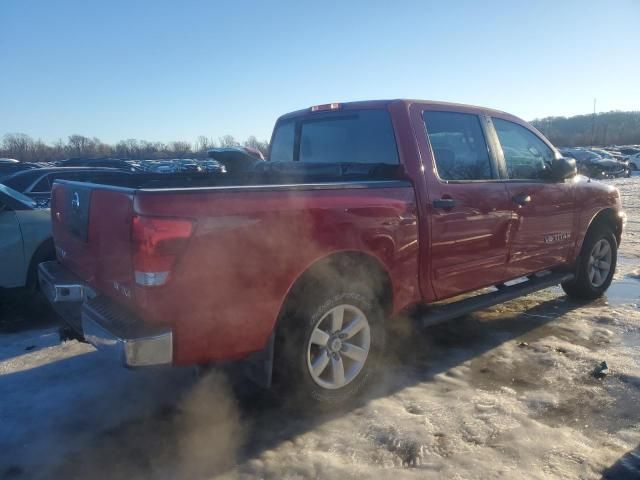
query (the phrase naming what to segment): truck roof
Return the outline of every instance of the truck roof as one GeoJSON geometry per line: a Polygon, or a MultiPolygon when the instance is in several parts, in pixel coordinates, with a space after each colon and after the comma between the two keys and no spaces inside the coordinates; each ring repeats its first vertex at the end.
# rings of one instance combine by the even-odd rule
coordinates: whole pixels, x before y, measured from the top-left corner
{"type": "MultiPolygon", "coordinates": [[[[523,120],[509,113],[495,109],[479,106],[450,102],[403,98],[405,99],[369,100],[364,101],[344,102],[334,102],[340,105],[341,110],[369,109],[376,108],[384,108],[393,103],[399,103],[408,106],[412,104],[420,104],[425,106],[440,107],[464,111],[475,112],[482,111],[482,112],[506,118],[516,119],[522,122],[523,120]]],[[[311,110],[311,107],[290,112],[279,117],[279,119],[283,119],[295,117],[308,114],[311,110]]]]}

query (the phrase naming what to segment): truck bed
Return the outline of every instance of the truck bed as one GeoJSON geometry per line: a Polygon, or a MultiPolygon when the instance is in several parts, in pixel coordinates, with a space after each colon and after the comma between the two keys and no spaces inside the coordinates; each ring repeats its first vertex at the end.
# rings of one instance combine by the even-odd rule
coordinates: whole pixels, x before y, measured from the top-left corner
{"type": "Polygon", "coordinates": [[[394,277],[394,304],[398,307],[419,301],[418,272],[417,211],[414,191],[409,181],[400,179],[397,167],[343,164],[333,165],[288,165],[261,161],[254,171],[232,176],[173,176],[125,175],[107,185],[62,181],[55,184],[52,199],[53,228],[58,261],[97,292],[151,324],[173,328],[175,343],[175,363],[193,364],[244,357],[264,347],[273,329],[283,302],[298,277],[313,264],[335,253],[348,252],[369,255],[394,277]],[[133,222],[137,219],[165,219],[189,222],[192,226],[188,241],[172,268],[168,282],[161,286],[147,286],[136,283],[133,222]]]}
{"type": "Polygon", "coordinates": [[[116,177],[97,178],[96,183],[135,189],[209,187],[219,187],[269,185],[302,184],[354,181],[381,180],[396,180],[406,178],[400,165],[356,163],[312,163],[256,161],[253,165],[242,171],[232,173],[182,173],[162,174],[146,172],[140,172],[132,173],[126,172],[116,177]]]}

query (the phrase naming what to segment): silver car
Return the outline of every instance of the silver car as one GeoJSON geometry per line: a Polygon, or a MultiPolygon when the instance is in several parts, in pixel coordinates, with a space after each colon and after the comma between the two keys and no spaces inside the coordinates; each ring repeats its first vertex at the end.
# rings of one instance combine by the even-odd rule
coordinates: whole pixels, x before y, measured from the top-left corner
{"type": "Polygon", "coordinates": [[[37,265],[41,262],[53,259],[55,255],[51,232],[50,208],[37,208],[36,203],[30,198],[0,183],[0,288],[24,287],[37,288],[37,265]]]}

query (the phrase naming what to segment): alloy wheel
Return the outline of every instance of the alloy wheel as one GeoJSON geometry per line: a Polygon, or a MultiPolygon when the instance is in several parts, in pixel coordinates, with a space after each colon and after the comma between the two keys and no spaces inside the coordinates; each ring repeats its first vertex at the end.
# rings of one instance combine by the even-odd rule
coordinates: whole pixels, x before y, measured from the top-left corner
{"type": "Polygon", "coordinates": [[[371,331],[367,317],[359,308],[348,304],[342,304],[334,307],[324,314],[314,327],[308,341],[307,350],[307,365],[310,374],[315,383],[324,388],[333,390],[342,388],[356,378],[363,368],[369,354],[371,343],[371,331]]]}

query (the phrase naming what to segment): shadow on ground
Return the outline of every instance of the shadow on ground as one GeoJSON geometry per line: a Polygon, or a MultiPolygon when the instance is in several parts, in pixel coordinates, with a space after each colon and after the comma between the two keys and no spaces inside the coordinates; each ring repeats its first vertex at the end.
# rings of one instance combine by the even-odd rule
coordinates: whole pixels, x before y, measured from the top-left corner
{"type": "Polygon", "coordinates": [[[59,321],[57,316],[44,297],[38,292],[33,292],[26,289],[4,289],[0,288],[0,333],[13,333],[26,330],[45,327],[57,324],[59,321]]]}
{"type": "Polygon", "coordinates": [[[602,480],[636,480],[640,478],[640,445],[633,450],[628,452],[614,464],[603,472],[602,480]]]}
{"type": "MultiPolygon", "coordinates": [[[[395,335],[389,345],[386,364],[361,402],[330,413],[310,413],[289,401],[284,402],[272,393],[253,389],[244,383],[229,385],[226,376],[217,372],[187,390],[180,401],[168,403],[148,414],[96,434],[81,450],[63,459],[52,474],[52,478],[74,479],[79,478],[200,478],[220,474],[285,442],[294,442],[296,437],[347,413],[359,414],[359,408],[372,399],[391,395],[415,384],[432,381],[435,376],[520,336],[530,335],[556,318],[581,306],[563,297],[555,297],[541,303],[539,298],[532,300],[521,299],[515,308],[524,307],[521,312],[514,315],[512,310],[502,317],[485,319],[478,315],[467,316],[429,329],[419,336],[408,329],[395,335]]],[[[385,446],[395,449],[404,462],[411,463],[412,452],[410,446],[385,446]]],[[[30,381],[33,371],[11,374],[23,378],[19,381],[30,381]]],[[[381,445],[388,443],[381,439],[381,445]]]]}

